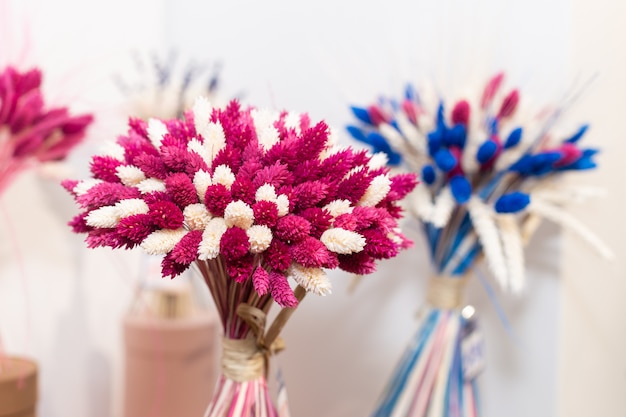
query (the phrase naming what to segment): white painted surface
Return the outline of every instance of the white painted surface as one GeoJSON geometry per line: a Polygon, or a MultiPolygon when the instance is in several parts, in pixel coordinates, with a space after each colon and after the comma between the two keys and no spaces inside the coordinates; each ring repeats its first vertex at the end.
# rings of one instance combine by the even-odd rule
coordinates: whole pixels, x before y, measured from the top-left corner
{"type": "MultiPolygon", "coordinates": [[[[496,69],[510,69],[511,78],[542,102],[562,92],[566,63],[592,70],[590,56],[607,75],[573,119],[588,120],[598,126],[587,139],[618,150],[600,158],[606,170],[585,182],[610,182],[611,203],[582,207],[576,212],[623,254],[623,221],[620,230],[607,220],[619,216],[619,204],[625,197],[619,186],[618,158],[624,154],[619,128],[624,62],[615,57],[624,37],[616,37],[619,13],[601,1],[590,4],[577,0],[571,16],[568,1],[562,0],[546,5],[537,0],[504,4],[494,0],[405,3],[398,0],[384,3],[322,0],[306,4],[282,0],[210,2],[179,1],[89,2],[32,0],[24,3],[35,10],[36,53],[57,75],[75,69],[67,83],[72,97],[90,96],[76,105],[85,109],[97,102],[104,114],[93,142],[121,131],[121,122],[112,109],[115,102],[107,76],[117,67],[130,44],[176,46],[201,58],[223,61],[223,91],[231,95],[245,90],[249,103],[309,112],[314,119],[324,118],[339,128],[350,119],[346,104],[366,102],[381,92],[401,91],[404,80],[435,77],[437,84],[459,89],[466,78],[478,80],[496,69]],[[613,100],[610,112],[600,110],[606,96],[613,100]],[[585,23],[587,14],[596,21],[592,32],[585,23]],[[609,14],[616,17],[605,25],[599,21],[609,14]]],[[[43,363],[41,417],[119,416],[120,389],[121,317],[131,298],[138,262],[134,255],[88,250],[63,226],[72,214],[68,197],[58,190],[43,192],[41,182],[31,174],[17,181],[2,201],[17,229],[17,241],[25,259],[26,293],[4,221],[0,221],[0,332],[9,351],[31,354],[43,363]]],[[[524,299],[500,298],[517,336],[524,341],[520,346],[505,332],[482,288],[475,281],[470,296],[482,315],[488,350],[488,369],[482,378],[485,416],[556,416],[588,416],[599,407],[607,417],[624,412],[624,335],[622,294],[612,286],[625,274],[623,260],[607,268],[573,240],[566,240],[563,274],[567,282],[561,298],[559,279],[559,243],[555,227],[543,227],[528,252],[529,290],[524,299]],[[598,269],[606,276],[607,285],[596,285],[598,269]],[[591,375],[593,383],[585,383],[582,373],[591,375]]],[[[335,293],[327,298],[308,297],[285,331],[288,348],[277,360],[283,368],[295,417],[367,415],[399,355],[415,329],[414,314],[421,303],[428,269],[419,242],[416,248],[381,266],[378,274],[367,278],[353,295],[346,294],[348,275],[334,273],[335,293]]],[[[92,146],[73,158],[72,167],[84,172],[87,160],[82,159],[92,146]]]]}
{"type": "Polygon", "coordinates": [[[600,184],[607,189],[607,197],[595,203],[575,208],[574,213],[607,241],[616,253],[616,261],[607,264],[588,252],[588,247],[568,234],[564,240],[563,250],[559,366],[560,383],[558,392],[559,416],[566,417],[605,416],[626,416],[626,304],[624,300],[626,293],[626,222],[623,217],[626,192],[624,185],[624,159],[626,155],[626,125],[623,120],[626,96],[626,54],[624,50],[626,35],[623,18],[626,14],[626,2],[604,0],[594,1],[574,0],[572,15],[573,30],[571,64],[573,75],[598,73],[597,80],[574,112],[576,116],[588,118],[592,126],[587,140],[599,146],[604,151],[598,157],[603,169],[577,180],[587,184],[600,184]]]}

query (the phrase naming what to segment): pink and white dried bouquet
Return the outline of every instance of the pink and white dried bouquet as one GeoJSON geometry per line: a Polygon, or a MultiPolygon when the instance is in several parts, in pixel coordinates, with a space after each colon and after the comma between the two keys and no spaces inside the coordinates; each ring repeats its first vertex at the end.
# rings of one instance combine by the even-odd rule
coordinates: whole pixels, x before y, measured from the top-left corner
{"type": "Polygon", "coordinates": [[[329,128],[324,122],[312,123],[307,115],[243,108],[235,100],[223,108],[212,107],[206,99],[200,98],[181,120],[130,119],[128,133],[110,145],[108,153],[94,156],[90,165],[92,178],[64,183],[83,211],[70,222],[75,232],[87,234],[88,247],[132,248],[138,245],[150,254],[163,255],[162,276],[175,277],[195,263],[202,274],[215,301],[224,329],[223,374],[207,415],[277,415],[267,393],[265,374],[269,355],[278,349],[277,338],[288,317],[307,291],[324,296],[332,291],[325,270],[338,268],[356,274],[374,273],[377,260],[390,258],[411,245],[396,224],[403,213],[398,203],[417,185],[415,174],[391,175],[383,158],[374,158],[366,152],[336,146],[329,128]],[[273,301],[284,308],[266,333],[265,316],[273,301]]]}

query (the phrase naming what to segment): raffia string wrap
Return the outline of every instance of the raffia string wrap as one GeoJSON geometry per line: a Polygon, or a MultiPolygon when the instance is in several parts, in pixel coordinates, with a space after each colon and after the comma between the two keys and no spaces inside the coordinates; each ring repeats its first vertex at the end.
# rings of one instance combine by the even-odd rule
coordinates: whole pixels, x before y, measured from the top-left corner
{"type": "Polygon", "coordinates": [[[263,376],[267,376],[270,356],[284,349],[284,341],[278,337],[273,340],[268,339],[265,334],[266,314],[261,310],[244,303],[238,306],[237,313],[250,327],[251,335],[244,339],[236,339],[224,338],[221,364],[223,375],[234,381],[241,382],[253,380],[263,376]]]}
{"type": "Polygon", "coordinates": [[[241,339],[236,339],[224,338],[222,342],[223,351],[221,361],[221,366],[223,374],[230,379],[239,382],[243,382],[253,380],[259,378],[264,375],[265,361],[265,357],[258,348],[255,340],[251,338],[241,339]]]}
{"type": "Polygon", "coordinates": [[[461,277],[433,276],[429,282],[427,301],[431,306],[442,309],[452,309],[461,308],[463,305],[463,296],[465,287],[467,280],[466,276],[461,277]]]}

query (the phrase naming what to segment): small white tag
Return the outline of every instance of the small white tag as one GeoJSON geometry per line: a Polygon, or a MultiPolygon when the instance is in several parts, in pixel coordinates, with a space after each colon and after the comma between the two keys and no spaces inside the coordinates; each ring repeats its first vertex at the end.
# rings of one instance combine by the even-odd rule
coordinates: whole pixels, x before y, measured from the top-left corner
{"type": "Polygon", "coordinates": [[[477,327],[473,327],[469,332],[463,336],[461,343],[462,365],[464,379],[470,381],[477,377],[485,368],[485,359],[483,337],[481,332],[477,327]]]}
{"type": "Polygon", "coordinates": [[[276,378],[278,383],[277,406],[278,417],[292,417],[289,410],[289,406],[287,394],[287,390],[282,375],[282,371],[278,370],[276,378]]]}

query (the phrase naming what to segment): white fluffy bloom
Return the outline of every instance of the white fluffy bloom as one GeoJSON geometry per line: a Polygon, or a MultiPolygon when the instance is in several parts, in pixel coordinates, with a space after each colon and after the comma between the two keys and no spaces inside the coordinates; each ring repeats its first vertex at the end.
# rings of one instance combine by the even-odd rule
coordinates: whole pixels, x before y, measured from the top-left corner
{"type": "Polygon", "coordinates": [[[213,184],[223,184],[226,188],[230,189],[235,180],[235,176],[229,167],[225,165],[221,165],[216,167],[213,174],[213,184]]]}
{"type": "Polygon", "coordinates": [[[430,220],[435,227],[440,228],[445,226],[450,218],[452,212],[456,205],[456,201],[453,196],[450,187],[446,186],[437,196],[433,205],[430,220]]]}
{"type": "Polygon", "coordinates": [[[350,201],[346,200],[334,200],[322,208],[329,212],[334,218],[342,214],[352,213],[353,208],[351,205],[350,201]]]}
{"type": "Polygon", "coordinates": [[[155,255],[162,255],[166,254],[172,250],[176,244],[178,244],[185,235],[188,232],[182,228],[174,230],[166,229],[157,230],[146,237],[140,245],[148,254],[155,255]]]}
{"type": "Polygon", "coordinates": [[[275,202],[277,206],[278,212],[278,216],[282,217],[283,216],[287,215],[289,212],[289,201],[287,196],[283,194],[282,194],[277,197],[275,202]]]}
{"type": "Polygon", "coordinates": [[[264,150],[268,150],[279,141],[279,133],[273,123],[278,119],[279,115],[278,113],[267,110],[261,110],[253,109],[251,112],[257,134],[258,141],[264,150]]]}
{"type": "Polygon", "coordinates": [[[364,249],[366,242],[365,238],[357,232],[350,231],[340,228],[333,228],[325,231],[322,235],[320,239],[329,250],[335,253],[342,254],[348,254],[360,252],[364,249]]]}
{"type": "Polygon", "coordinates": [[[193,180],[193,183],[196,189],[200,201],[204,201],[207,189],[212,184],[212,180],[210,174],[202,170],[200,170],[195,173],[193,180]]]}
{"type": "Polygon", "coordinates": [[[86,220],[86,224],[93,227],[102,228],[110,228],[115,227],[119,223],[120,217],[120,211],[117,207],[113,206],[104,206],[92,211],[87,215],[86,220]]]}
{"type": "Polygon", "coordinates": [[[202,135],[206,139],[207,128],[210,121],[211,115],[213,110],[211,105],[209,101],[206,97],[201,96],[197,97],[193,105],[192,111],[194,116],[194,124],[197,134],[202,135]]]}
{"type": "Polygon", "coordinates": [[[194,138],[188,142],[187,146],[188,150],[194,152],[200,156],[209,167],[212,163],[212,156],[204,145],[198,140],[194,138]]]}
{"type": "Polygon", "coordinates": [[[222,125],[218,122],[215,123],[210,121],[213,109],[208,100],[204,97],[198,97],[195,102],[193,107],[194,123],[197,134],[201,135],[204,139],[203,144],[204,150],[201,154],[209,166],[212,166],[212,161],[220,150],[226,145],[225,136],[222,125]]]}
{"type": "Polygon", "coordinates": [[[379,169],[380,168],[385,167],[388,162],[388,158],[386,154],[383,152],[377,152],[371,156],[370,160],[368,163],[368,167],[373,170],[379,169]]]}
{"type": "Polygon", "coordinates": [[[374,178],[371,183],[368,187],[365,193],[361,198],[358,203],[359,206],[373,207],[385,198],[389,192],[391,187],[391,181],[386,173],[385,175],[380,175],[374,178]]]}
{"type": "Polygon", "coordinates": [[[476,196],[472,196],[467,204],[468,211],[472,222],[481,244],[490,269],[499,285],[503,288],[507,288],[509,272],[507,268],[506,261],[497,226],[494,219],[495,215],[493,209],[476,196]]]}
{"type": "Polygon", "coordinates": [[[219,217],[213,217],[208,223],[203,233],[202,240],[199,246],[198,253],[200,260],[214,259],[219,255],[220,249],[220,241],[227,228],[223,218],[219,217]]]}
{"type": "Polygon", "coordinates": [[[122,200],[115,204],[119,212],[120,217],[126,217],[138,214],[145,214],[149,212],[149,208],[145,201],[141,199],[135,198],[133,199],[128,199],[122,200]]]}
{"type": "Polygon", "coordinates": [[[246,231],[250,245],[250,251],[253,253],[260,253],[266,250],[270,245],[272,241],[273,236],[270,228],[264,225],[253,225],[246,231]]]}
{"type": "Polygon", "coordinates": [[[129,165],[121,165],[116,168],[116,176],[121,180],[124,185],[129,186],[137,186],[141,182],[146,179],[144,172],[139,168],[135,166],[129,165]]]}
{"type": "Polygon", "coordinates": [[[276,191],[274,186],[269,184],[265,184],[257,189],[255,196],[256,201],[269,201],[274,202],[277,200],[277,196],[276,191]]]}
{"type": "Polygon", "coordinates": [[[137,188],[142,194],[146,194],[154,192],[166,191],[166,187],[164,181],[154,178],[149,178],[144,180],[137,184],[137,188]]]}
{"type": "Polygon", "coordinates": [[[81,181],[76,184],[72,191],[78,196],[86,194],[91,188],[98,184],[103,183],[103,181],[98,179],[89,178],[81,181]]]}
{"type": "Polygon", "coordinates": [[[244,229],[248,229],[254,223],[254,216],[253,209],[243,201],[239,200],[229,203],[226,207],[224,213],[224,219],[227,226],[231,227],[235,226],[244,229]]]}
{"type": "Polygon", "coordinates": [[[300,134],[301,132],[300,126],[301,122],[301,115],[297,113],[293,112],[289,112],[285,117],[284,122],[286,128],[290,128],[294,129],[297,134],[300,134]]]}
{"type": "Polygon", "coordinates": [[[210,166],[212,166],[212,162],[216,155],[225,147],[226,143],[225,134],[222,125],[218,122],[215,123],[211,122],[208,124],[204,134],[204,146],[210,156],[210,166]]]}
{"type": "Polygon", "coordinates": [[[332,289],[331,284],[324,270],[317,268],[306,268],[297,264],[293,264],[288,271],[288,274],[301,286],[309,292],[312,292],[318,295],[324,296],[330,294],[332,289]]]}
{"type": "Polygon", "coordinates": [[[164,135],[168,133],[167,127],[161,120],[151,118],[148,122],[148,126],[147,130],[148,136],[151,142],[156,149],[160,148],[164,135]]]}
{"type": "Polygon", "coordinates": [[[113,141],[106,141],[100,148],[98,154],[102,156],[108,156],[123,162],[125,161],[125,151],[123,147],[117,143],[113,141]]]}
{"type": "Polygon", "coordinates": [[[183,213],[184,217],[184,221],[188,228],[192,230],[204,230],[211,219],[211,216],[205,205],[201,203],[197,203],[195,204],[191,204],[185,207],[183,213]]]}
{"type": "Polygon", "coordinates": [[[434,205],[428,187],[422,183],[419,183],[410,195],[409,206],[411,210],[418,218],[424,222],[431,222],[434,210],[434,205]]]}

